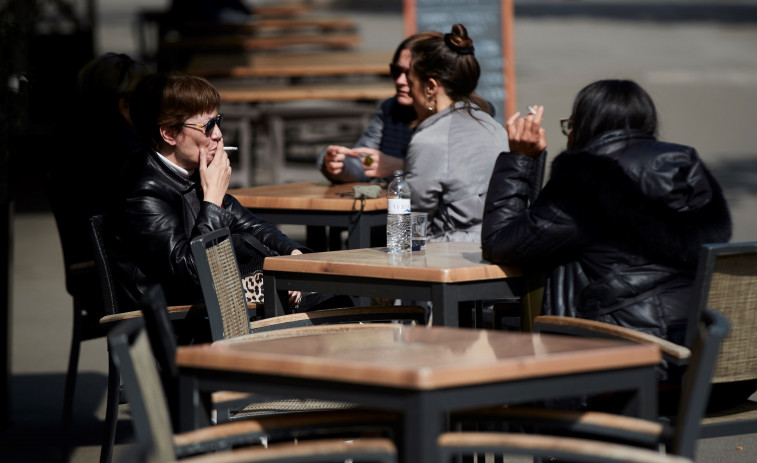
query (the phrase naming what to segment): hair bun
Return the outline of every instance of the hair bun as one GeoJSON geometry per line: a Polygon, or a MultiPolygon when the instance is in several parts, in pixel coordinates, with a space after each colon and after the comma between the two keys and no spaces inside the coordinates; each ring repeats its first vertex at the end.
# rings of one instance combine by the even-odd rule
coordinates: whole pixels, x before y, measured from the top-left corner
{"type": "Polygon", "coordinates": [[[461,24],[455,24],[452,28],[451,32],[444,35],[444,40],[446,45],[457,53],[463,55],[470,54],[474,54],[475,48],[474,48],[472,39],[468,36],[466,28],[461,24]]]}

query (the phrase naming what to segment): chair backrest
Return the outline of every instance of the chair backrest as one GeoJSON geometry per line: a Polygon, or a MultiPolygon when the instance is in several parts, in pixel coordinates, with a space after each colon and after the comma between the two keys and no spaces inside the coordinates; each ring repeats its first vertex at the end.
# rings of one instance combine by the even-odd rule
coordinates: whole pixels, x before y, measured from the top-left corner
{"type": "Polygon", "coordinates": [[[164,292],[160,285],[155,285],[147,289],[140,302],[145,327],[154,357],[159,367],[160,378],[166,395],[169,409],[174,420],[178,418],[178,367],[175,361],[175,356],[177,348],[176,334],[166,309],[167,305],[164,292]]]}
{"type": "Polygon", "coordinates": [[[133,319],[118,324],[107,336],[113,358],[120,371],[133,420],[135,432],[140,443],[152,448],[148,462],[175,462],[175,450],[172,439],[173,433],[170,416],[160,378],[144,327],[142,319],[133,319]]]}
{"type": "Polygon", "coordinates": [[[115,286],[104,239],[103,231],[105,220],[104,215],[96,215],[91,217],[89,221],[90,225],[89,231],[93,254],[99,277],[102,294],[104,315],[111,315],[119,312],[115,286]]]}
{"type": "MultiPolygon", "coordinates": [[[[724,340],[712,378],[712,383],[721,383],[757,379],[757,259],[757,242],[744,242],[742,243],[709,244],[702,246],[697,272],[696,286],[699,292],[697,306],[700,310],[706,308],[714,310],[726,317],[731,322],[732,328],[727,338],[724,340]]],[[[688,329],[687,345],[691,345],[694,330],[688,329]]]]}
{"type": "Polygon", "coordinates": [[[682,387],[680,404],[676,422],[672,453],[680,455],[693,459],[700,423],[705,413],[711,388],[711,378],[716,365],[717,358],[724,339],[728,334],[731,325],[725,317],[713,310],[704,310],[701,315],[700,324],[696,327],[691,359],[686,371],[682,387]]]}
{"type": "Polygon", "coordinates": [[[241,277],[229,230],[224,228],[203,235],[191,241],[191,248],[206,305],[213,341],[243,335],[250,333],[249,320],[243,289],[241,277]]]}

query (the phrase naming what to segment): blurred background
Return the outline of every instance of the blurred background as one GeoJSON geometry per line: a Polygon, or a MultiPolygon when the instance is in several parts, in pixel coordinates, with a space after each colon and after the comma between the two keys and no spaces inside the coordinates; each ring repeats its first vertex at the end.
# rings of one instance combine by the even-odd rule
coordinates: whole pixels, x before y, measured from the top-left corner
{"type": "MultiPolygon", "coordinates": [[[[175,40],[177,34],[159,30],[157,19],[172,6],[172,0],[0,0],[0,204],[0,351],[7,345],[7,355],[0,355],[0,390],[0,461],[61,461],[61,404],[71,328],[71,299],[65,291],[62,255],[54,221],[41,184],[45,163],[65,150],[56,151],[51,128],[76,105],[74,78],[81,65],[105,52],[125,53],[152,66],[187,66],[187,52],[206,50],[207,42],[159,53],[161,40],[175,40]]],[[[757,240],[757,0],[625,0],[516,0],[513,31],[515,92],[510,96],[521,111],[534,104],[545,104],[550,160],[566,146],[559,128],[559,119],[569,116],[573,96],[586,84],[602,78],[631,78],[643,86],[655,99],[660,117],[660,139],[694,146],[726,190],[735,225],[734,241],[757,240]]],[[[322,179],[313,162],[325,144],[353,141],[380,99],[362,99],[343,106],[324,102],[299,104],[292,113],[285,104],[258,105],[258,112],[279,115],[286,144],[279,146],[271,141],[271,119],[246,118],[246,106],[224,103],[231,122],[224,129],[226,144],[246,144],[251,161],[246,167],[236,158],[237,185],[322,179]],[[338,107],[324,119],[309,117],[313,106],[320,109],[338,107]],[[273,166],[270,153],[278,149],[284,155],[285,164],[273,166]],[[309,114],[308,118],[296,118],[291,114],[309,114]]],[[[405,32],[402,0],[309,0],[305,14],[310,18],[349,19],[349,26],[335,35],[351,40],[347,46],[353,52],[386,54],[386,63],[405,32]]],[[[76,400],[74,461],[96,461],[98,457],[107,364],[104,340],[84,342],[76,400]]],[[[705,445],[697,461],[757,461],[753,440],[736,437],[705,445]]],[[[289,85],[285,81],[210,75],[218,85],[289,85]]],[[[260,11],[292,1],[246,1],[244,5],[260,11]]],[[[392,88],[387,75],[361,77],[357,84],[369,83],[392,88]]],[[[87,119],[76,123],[77,143],[88,143],[87,119]]],[[[119,443],[129,441],[128,415],[119,426],[119,443]]],[[[178,1],[185,11],[199,12],[193,0],[178,1]]],[[[216,71],[233,58],[229,56],[212,66],[216,71]]]]}

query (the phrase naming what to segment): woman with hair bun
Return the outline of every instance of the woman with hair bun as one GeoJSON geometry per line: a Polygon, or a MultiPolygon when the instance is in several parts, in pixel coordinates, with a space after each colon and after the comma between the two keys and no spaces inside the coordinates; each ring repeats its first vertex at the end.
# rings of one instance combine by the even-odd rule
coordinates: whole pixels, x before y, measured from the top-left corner
{"type": "Polygon", "coordinates": [[[408,148],[405,163],[406,178],[412,190],[412,211],[428,212],[428,227],[427,236],[429,241],[479,241],[488,181],[499,153],[508,150],[508,136],[503,127],[489,115],[487,102],[474,93],[481,73],[473,42],[463,24],[455,24],[448,34],[437,33],[411,44],[411,63],[408,78],[413,105],[418,118],[415,132],[408,148]]]}

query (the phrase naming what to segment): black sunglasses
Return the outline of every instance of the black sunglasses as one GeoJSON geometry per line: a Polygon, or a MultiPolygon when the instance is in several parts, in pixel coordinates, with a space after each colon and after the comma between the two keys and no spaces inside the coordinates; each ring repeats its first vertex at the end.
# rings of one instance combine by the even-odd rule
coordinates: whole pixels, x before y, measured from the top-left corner
{"type": "Polygon", "coordinates": [[[395,80],[399,78],[402,74],[407,74],[409,71],[409,69],[399,65],[399,64],[394,63],[390,63],[389,68],[390,66],[390,73],[391,77],[395,80]]]}
{"type": "Polygon", "coordinates": [[[200,129],[200,130],[204,130],[205,135],[209,137],[212,133],[216,125],[220,128],[223,120],[223,114],[217,114],[217,116],[211,119],[205,124],[186,123],[182,125],[187,126],[200,129]]]}

